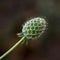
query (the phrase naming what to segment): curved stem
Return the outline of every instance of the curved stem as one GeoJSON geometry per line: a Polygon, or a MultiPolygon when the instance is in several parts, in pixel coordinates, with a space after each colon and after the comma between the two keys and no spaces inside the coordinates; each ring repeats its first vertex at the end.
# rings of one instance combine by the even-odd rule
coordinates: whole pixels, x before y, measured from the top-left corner
{"type": "Polygon", "coordinates": [[[6,52],[2,55],[0,56],[0,60],[1,60],[6,56],[12,51],[20,44],[24,41],[25,37],[23,37],[14,45],[6,52]]]}

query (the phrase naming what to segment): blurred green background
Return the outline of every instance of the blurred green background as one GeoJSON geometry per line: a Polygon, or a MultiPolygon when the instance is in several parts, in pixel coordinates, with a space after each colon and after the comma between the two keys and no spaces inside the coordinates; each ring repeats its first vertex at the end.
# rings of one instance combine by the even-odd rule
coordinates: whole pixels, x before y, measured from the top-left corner
{"type": "Polygon", "coordinates": [[[36,16],[40,17],[40,16],[46,19],[48,23],[47,31],[41,36],[43,37],[38,40],[29,40],[28,45],[25,44],[27,43],[22,44],[16,48],[16,49],[3,59],[4,60],[60,60],[60,0],[0,0],[0,55],[1,55],[6,51],[18,41],[19,39],[17,35],[17,33],[22,31],[22,27],[25,22],[30,19],[34,17],[38,17],[36,16]]]}

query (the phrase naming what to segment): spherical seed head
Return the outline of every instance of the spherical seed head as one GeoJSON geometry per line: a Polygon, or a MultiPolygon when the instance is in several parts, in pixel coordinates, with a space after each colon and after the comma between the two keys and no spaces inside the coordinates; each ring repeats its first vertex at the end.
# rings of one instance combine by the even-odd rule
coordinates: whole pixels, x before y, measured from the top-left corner
{"type": "Polygon", "coordinates": [[[23,26],[23,27],[22,31],[24,36],[28,39],[32,39],[39,38],[44,31],[45,31],[47,23],[44,18],[36,17],[38,18],[34,18],[26,22],[23,26]]]}

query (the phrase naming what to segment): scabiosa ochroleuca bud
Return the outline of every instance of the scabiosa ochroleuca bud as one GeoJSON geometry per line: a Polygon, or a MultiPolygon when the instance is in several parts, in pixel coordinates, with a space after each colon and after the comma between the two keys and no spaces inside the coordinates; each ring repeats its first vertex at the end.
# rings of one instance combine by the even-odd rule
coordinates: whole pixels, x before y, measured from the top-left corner
{"type": "Polygon", "coordinates": [[[30,39],[39,38],[41,35],[46,29],[47,22],[46,21],[44,18],[36,17],[38,18],[34,18],[26,22],[23,26],[22,32],[24,36],[28,39],[30,39]]]}

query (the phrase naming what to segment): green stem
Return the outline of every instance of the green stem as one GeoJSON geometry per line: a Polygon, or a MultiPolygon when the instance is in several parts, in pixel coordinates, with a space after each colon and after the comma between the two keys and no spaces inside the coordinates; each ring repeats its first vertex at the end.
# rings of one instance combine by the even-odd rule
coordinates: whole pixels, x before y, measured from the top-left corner
{"type": "Polygon", "coordinates": [[[23,42],[25,38],[26,37],[23,37],[14,45],[6,52],[2,55],[0,56],[0,60],[1,60],[6,56],[12,51],[20,44],[22,43],[20,42],[23,42]]]}

